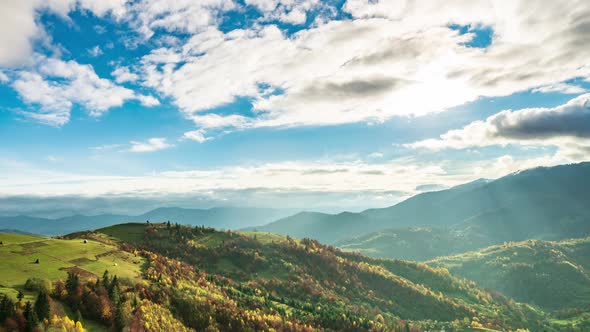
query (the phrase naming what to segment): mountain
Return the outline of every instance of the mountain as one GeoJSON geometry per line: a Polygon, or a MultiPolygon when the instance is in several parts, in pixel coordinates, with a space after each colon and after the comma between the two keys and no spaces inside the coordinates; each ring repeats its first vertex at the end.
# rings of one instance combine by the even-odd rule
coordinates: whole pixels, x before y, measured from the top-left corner
{"type": "Polygon", "coordinates": [[[461,276],[476,281],[480,286],[495,289],[521,302],[533,303],[549,310],[573,308],[587,309],[590,304],[590,238],[582,238],[557,242],[530,240],[519,242],[511,242],[457,255],[437,258],[426,263],[433,266],[447,268],[452,274],[461,276]]]}
{"type": "Polygon", "coordinates": [[[224,229],[234,229],[264,224],[294,213],[294,210],[288,209],[249,208],[233,207],[220,207],[208,209],[191,209],[172,207],[154,209],[144,214],[133,216],[127,215],[105,214],[93,216],[77,215],[53,219],[24,216],[10,216],[0,217],[0,228],[16,230],[26,232],[51,236],[104,227],[124,222],[169,221],[182,224],[202,225],[224,229]]]}
{"type": "Polygon", "coordinates": [[[277,221],[256,229],[299,237],[307,237],[349,248],[362,247],[367,254],[375,252],[382,257],[405,257],[427,259],[436,256],[459,252],[465,249],[475,249],[498,243],[528,239],[541,239],[554,240],[590,234],[590,208],[586,199],[590,196],[590,162],[552,167],[541,167],[511,174],[496,180],[479,180],[446,190],[425,193],[417,195],[389,208],[367,210],[360,213],[350,213],[335,215],[304,213],[277,221]],[[400,243],[399,233],[423,236],[405,242],[410,244],[402,255],[398,255],[400,243]],[[429,255],[413,256],[406,254],[414,250],[423,250],[415,246],[431,246],[444,249],[439,255],[434,248],[429,255]],[[414,233],[404,229],[409,227],[423,227],[432,228],[429,232],[414,233]],[[370,242],[378,239],[378,243],[370,242]]]}

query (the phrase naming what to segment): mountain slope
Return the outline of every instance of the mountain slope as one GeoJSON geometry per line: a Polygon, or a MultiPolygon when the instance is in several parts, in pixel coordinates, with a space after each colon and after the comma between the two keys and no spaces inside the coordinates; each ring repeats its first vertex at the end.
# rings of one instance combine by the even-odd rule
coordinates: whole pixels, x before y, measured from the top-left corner
{"type": "Polygon", "coordinates": [[[476,281],[480,286],[495,289],[519,301],[533,303],[551,310],[575,307],[586,309],[590,304],[590,238],[560,241],[534,241],[512,242],[505,244],[493,246],[477,251],[446,257],[440,257],[427,263],[431,265],[446,268],[452,273],[476,281]]]}
{"type": "MultiPolygon", "coordinates": [[[[444,270],[431,268],[426,265],[402,261],[383,261],[352,253],[346,253],[311,240],[299,240],[267,233],[220,232],[200,227],[192,228],[143,223],[113,226],[83,235],[93,237],[105,236],[110,240],[116,240],[128,243],[135,247],[185,263],[203,272],[232,280],[227,284],[254,287],[259,294],[272,298],[272,306],[278,306],[313,325],[332,330],[347,330],[339,318],[345,316],[357,322],[372,322],[377,313],[387,325],[402,318],[420,322],[427,326],[426,320],[435,320],[448,323],[436,323],[440,330],[454,320],[478,316],[477,320],[491,327],[500,327],[502,321],[508,322],[512,327],[523,326],[531,312],[496,293],[489,293],[476,287],[471,283],[454,278],[444,270]]],[[[194,301],[178,293],[170,302],[185,305],[194,305],[194,301]]],[[[365,330],[370,325],[363,325],[357,329],[365,330]]]]}
{"type": "MultiPolygon", "coordinates": [[[[300,215],[284,219],[256,229],[263,231],[270,230],[277,233],[301,237],[308,237],[329,243],[348,244],[345,240],[375,232],[411,227],[427,227],[438,228],[437,232],[446,233],[445,237],[473,238],[477,248],[505,241],[516,241],[530,238],[549,239],[561,239],[590,233],[590,223],[585,222],[590,215],[587,199],[590,195],[590,162],[546,168],[542,167],[515,173],[493,181],[481,180],[442,191],[420,194],[389,208],[367,210],[360,213],[348,213],[344,219],[336,215],[300,215]]],[[[392,253],[386,257],[397,257],[392,253]]]]}

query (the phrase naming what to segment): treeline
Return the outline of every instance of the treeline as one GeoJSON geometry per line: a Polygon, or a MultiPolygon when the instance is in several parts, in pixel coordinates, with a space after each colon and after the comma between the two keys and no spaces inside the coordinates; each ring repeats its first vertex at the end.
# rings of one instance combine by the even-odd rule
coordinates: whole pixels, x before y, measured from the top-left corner
{"type": "MultiPolygon", "coordinates": [[[[42,331],[41,325],[46,332],[51,326],[56,327],[60,327],[61,320],[57,319],[50,319],[51,302],[52,300],[48,294],[44,291],[40,291],[37,296],[34,302],[28,301],[23,301],[24,295],[21,291],[17,297],[17,302],[14,302],[9,296],[0,294],[0,326],[0,330],[11,331],[26,331],[24,332],[42,331]]],[[[81,324],[74,324],[72,331],[82,331],[83,329],[81,324]]]]}

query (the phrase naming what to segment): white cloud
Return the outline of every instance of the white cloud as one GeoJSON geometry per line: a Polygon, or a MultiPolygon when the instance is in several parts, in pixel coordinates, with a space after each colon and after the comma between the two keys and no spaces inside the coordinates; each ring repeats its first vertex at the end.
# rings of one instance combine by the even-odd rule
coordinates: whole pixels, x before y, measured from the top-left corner
{"type": "Polygon", "coordinates": [[[264,15],[264,20],[277,20],[285,23],[298,24],[304,24],[307,20],[307,13],[323,4],[318,0],[246,0],[245,3],[255,7],[264,15]]]}
{"type": "Polygon", "coordinates": [[[92,150],[102,151],[105,150],[111,150],[116,149],[121,147],[121,145],[119,144],[105,144],[107,145],[103,145],[92,147],[89,148],[92,150]]]}
{"type": "Polygon", "coordinates": [[[532,92],[543,93],[553,93],[558,92],[556,93],[571,94],[580,94],[586,92],[586,89],[579,86],[565,83],[555,83],[557,84],[552,84],[539,87],[532,90],[532,92]]]}
{"type": "Polygon", "coordinates": [[[142,95],[138,94],[136,97],[140,102],[143,106],[149,107],[158,106],[160,105],[160,101],[156,98],[152,96],[148,95],[142,95]]]}
{"type": "Polygon", "coordinates": [[[532,108],[513,111],[506,110],[489,117],[484,121],[476,121],[469,124],[462,129],[452,130],[442,135],[437,139],[430,139],[410,144],[406,147],[415,148],[424,148],[436,150],[449,148],[454,149],[462,149],[470,147],[481,147],[495,145],[505,145],[510,144],[528,146],[554,146],[560,148],[560,154],[572,161],[586,160],[590,158],[590,94],[584,94],[573,99],[563,105],[553,108],[532,108]]]}
{"type": "Polygon", "coordinates": [[[131,4],[129,9],[132,13],[131,24],[141,33],[147,38],[151,37],[157,29],[173,32],[196,33],[216,24],[220,21],[220,14],[230,10],[236,8],[236,4],[231,0],[202,0],[198,1],[186,0],[143,0],[131,4]]]}
{"type": "Polygon", "coordinates": [[[35,71],[21,71],[13,84],[14,88],[25,102],[41,106],[33,111],[25,111],[21,113],[45,124],[57,126],[63,125],[69,121],[70,111],[74,103],[82,105],[91,116],[97,117],[102,115],[111,108],[121,106],[128,100],[138,99],[144,106],[154,106],[160,103],[155,97],[140,95],[129,89],[116,85],[107,79],[101,78],[96,74],[92,66],[80,64],[72,60],[68,61],[42,57],[37,57],[35,71]]]}
{"type": "Polygon", "coordinates": [[[556,160],[549,156],[526,159],[503,156],[495,159],[470,162],[437,161],[433,162],[419,162],[408,158],[393,160],[377,164],[354,161],[345,162],[325,161],[308,162],[302,161],[289,161],[178,171],[152,172],[144,175],[130,176],[103,176],[54,172],[36,169],[28,165],[0,161],[0,195],[24,195],[31,194],[43,196],[78,195],[89,197],[104,195],[125,195],[138,198],[149,197],[160,199],[177,195],[203,195],[218,201],[228,199],[232,202],[243,202],[244,197],[255,198],[248,203],[260,206],[270,202],[284,206],[292,206],[294,197],[310,197],[304,206],[327,205],[333,203],[340,208],[344,206],[350,207],[362,200],[363,206],[385,206],[393,204],[404,198],[419,192],[426,186],[430,187],[445,188],[481,178],[493,178],[526,168],[542,165],[552,165],[556,160]]]}
{"type": "Polygon", "coordinates": [[[125,5],[128,0],[103,0],[99,1],[89,0],[27,0],[23,1],[17,0],[3,0],[0,12],[0,53],[0,65],[11,66],[16,66],[28,63],[33,52],[33,43],[41,38],[45,35],[44,29],[36,19],[37,11],[47,10],[58,14],[65,17],[73,10],[77,8],[90,11],[95,15],[100,16],[111,14],[116,17],[120,17],[126,12],[125,5]]]}
{"type": "MultiPolygon", "coordinates": [[[[590,21],[590,4],[585,1],[574,1],[567,6],[537,1],[516,1],[509,4],[488,0],[447,2],[443,1],[421,2],[350,0],[345,7],[356,19],[321,23],[288,36],[272,25],[224,33],[213,27],[201,29],[182,46],[157,49],[143,59],[142,77],[146,85],[172,98],[187,118],[199,119],[202,114],[218,106],[230,103],[238,97],[254,98],[255,117],[236,121],[238,128],[277,126],[327,125],[347,123],[383,121],[398,115],[422,115],[445,110],[485,96],[502,96],[534,88],[539,91],[558,90],[569,93],[580,90],[560,82],[590,74],[590,68],[585,65],[590,54],[587,26],[590,21]],[[494,34],[492,45],[485,48],[466,47],[465,43],[475,38],[476,29],[464,36],[449,28],[448,24],[469,24],[492,27],[494,34]]],[[[251,3],[264,11],[271,11],[279,7],[279,1],[256,1],[251,3]]]]}
{"type": "Polygon", "coordinates": [[[376,152],[369,154],[368,157],[374,159],[380,159],[384,157],[383,153],[377,152],[376,152]]]}
{"type": "Polygon", "coordinates": [[[205,136],[205,131],[203,130],[194,130],[196,131],[192,131],[184,133],[183,138],[184,139],[192,140],[201,143],[211,139],[211,138],[205,136]]]}
{"type": "Polygon", "coordinates": [[[93,57],[97,57],[103,54],[103,52],[99,45],[96,46],[88,50],[88,53],[93,57]]]}
{"type": "Polygon", "coordinates": [[[127,82],[136,82],[139,78],[140,77],[136,74],[131,72],[128,67],[120,66],[122,67],[118,67],[110,74],[115,77],[115,82],[119,83],[119,84],[127,82]]]}
{"type": "Polygon", "coordinates": [[[146,142],[131,141],[131,148],[128,150],[131,152],[139,152],[137,153],[146,152],[151,152],[160,150],[167,149],[174,146],[166,142],[166,138],[151,138],[146,142]]]}
{"type": "Polygon", "coordinates": [[[10,81],[10,79],[5,73],[0,70],[0,83],[5,83],[10,81]]]}

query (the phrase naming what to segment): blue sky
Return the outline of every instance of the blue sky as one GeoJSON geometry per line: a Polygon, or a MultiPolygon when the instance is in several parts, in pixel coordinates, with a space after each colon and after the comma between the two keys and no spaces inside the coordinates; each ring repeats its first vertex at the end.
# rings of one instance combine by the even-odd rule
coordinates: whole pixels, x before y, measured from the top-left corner
{"type": "Polygon", "coordinates": [[[416,3],[357,0],[335,1],[299,0],[212,0],[192,2],[157,0],[92,2],[83,0],[8,2],[0,5],[0,136],[0,196],[163,197],[206,199],[206,205],[241,205],[307,207],[321,210],[358,209],[391,205],[426,188],[444,188],[483,177],[494,178],[528,167],[586,161],[590,152],[589,53],[583,22],[576,13],[590,13],[590,4],[577,0],[570,6],[542,6],[522,0],[505,7],[483,0],[469,5],[439,1],[416,3]],[[532,20],[532,8],[542,12],[532,20]]]}

